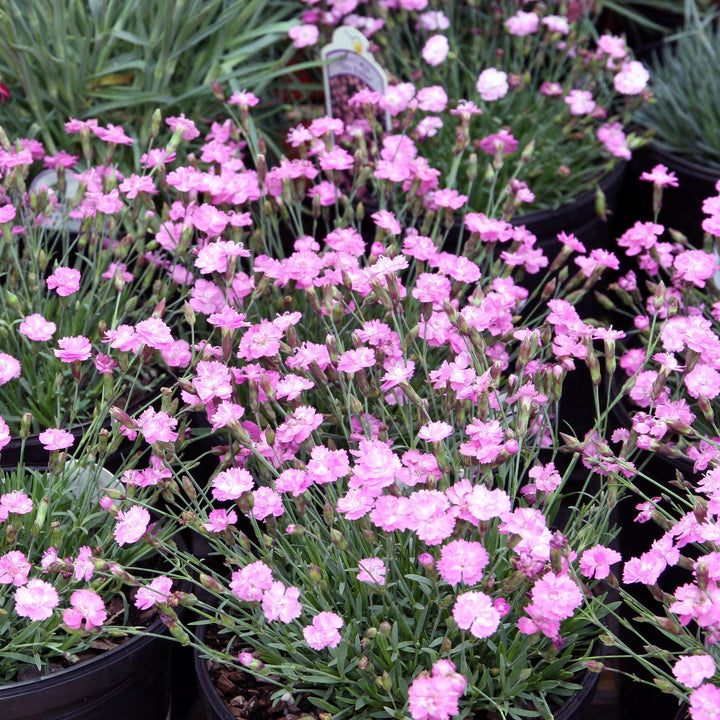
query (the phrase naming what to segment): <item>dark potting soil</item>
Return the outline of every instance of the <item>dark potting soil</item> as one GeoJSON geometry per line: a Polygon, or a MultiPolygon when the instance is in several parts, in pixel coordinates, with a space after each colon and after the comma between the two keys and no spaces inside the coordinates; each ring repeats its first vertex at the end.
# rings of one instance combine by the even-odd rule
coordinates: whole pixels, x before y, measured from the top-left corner
{"type": "MultiPolygon", "coordinates": [[[[298,705],[283,701],[273,701],[271,696],[279,690],[277,685],[258,679],[250,673],[212,661],[207,661],[210,678],[215,688],[232,716],[238,720],[325,720],[329,715],[312,707],[306,700],[300,700],[298,705]]],[[[208,629],[205,638],[209,645],[220,650],[226,647],[213,629],[208,629]]],[[[244,650],[249,651],[253,649],[245,646],[237,639],[230,648],[234,656],[244,650]]]]}
{"type": "MultiPolygon", "coordinates": [[[[28,666],[19,671],[13,681],[20,682],[35,680],[45,675],[70,668],[82,662],[94,659],[105,652],[114,649],[137,635],[128,634],[122,637],[107,637],[99,638],[87,649],[67,657],[58,656],[47,663],[43,671],[34,666],[28,666]]],[[[122,624],[137,627],[149,627],[158,616],[158,611],[154,607],[147,610],[141,611],[129,604],[127,622],[122,624]]],[[[108,615],[105,625],[112,626],[113,619],[122,615],[125,609],[125,604],[121,596],[116,596],[105,605],[108,615]]]]}

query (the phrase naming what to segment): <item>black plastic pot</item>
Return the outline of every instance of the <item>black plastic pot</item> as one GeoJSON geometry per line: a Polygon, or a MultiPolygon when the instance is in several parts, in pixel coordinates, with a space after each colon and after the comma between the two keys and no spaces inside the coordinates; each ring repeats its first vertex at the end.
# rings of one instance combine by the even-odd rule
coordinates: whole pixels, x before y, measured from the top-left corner
{"type": "Polygon", "coordinates": [[[683,22],[682,2],[678,0],[679,12],[675,12],[648,7],[639,6],[635,9],[646,19],[647,23],[639,23],[612,12],[605,12],[601,18],[601,24],[615,35],[625,35],[628,45],[640,60],[648,60],[652,53],[661,47],[666,36],[680,28],[683,22]]]}
{"type": "Polygon", "coordinates": [[[0,717],[4,720],[107,720],[114,717],[120,720],[164,720],[169,717],[171,705],[171,675],[170,654],[172,646],[167,639],[151,636],[150,633],[162,634],[164,627],[159,618],[147,628],[148,634],[135,637],[93,659],[64,670],[33,680],[0,686],[0,717]]]}
{"type": "Polygon", "coordinates": [[[648,172],[661,163],[677,175],[679,186],[664,188],[662,206],[658,221],[666,227],[681,231],[695,247],[702,248],[703,238],[702,222],[707,216],[701,211],[704,198],[719,194],[714,185],[720,178],[720,169],[714,170],[661,149],[653,144],[636,152],[629,166],[618,205],[616,222],[613,229],[618,237],[637,221],[652,221],[652,183],[638,179],[643,172],[648,172]]]}
{"type": "MultiPolygon", "coordinates": [[[[44,448],[39,438],[39,433],[33,433],[28,436],[24,443],[23,462],[27,467],[47,467],[50,459],[50,452],[44,448]]],[[[131,416],[159,397],[159,391],[162,386],[174,384],[174,380],[169,376],[165,376],[156,381],[152,388],[130,402],[126,409],[131,416]]],[[[0,450],[0,466],[5,467],[15,467],[20,463],[22,440],[16,436],[0,450]]],[[[124,438],[120,446],[103,460],[103,466],[114,473],[119,468],[133,447],[133,443],[124,438]]],[[[75,440],[74,447],[90,427],[91,421],[73,425],[64,429],[71,433],[75,440]]],[[[109,416],[101,426],[109,430],[111,422],[109,416]]]]}
{"type": "MultiPolygon", "coordinates": [[[[642,665],[630,657],[620,660],[620,669],[624,674],[620,676],[620,699],[628,719],[650,717],[654,720],[680,720],[682,713],[675,714],[677,709],[668,695],[652,684],[653,677],[642,665]],[[630,674],[642,678],[646,682],[632,682],[630,674]]],[[[665,531],[653,521],[642,523],[634,522],[637,515],[636,505],[642,501],[642,497],[629,493],[618,505],[618,545],[624,561],[649,551],[653,542],[661,538],[665,531]]],[[[672,458],[649,452],[643,452],[636,463],[642,467],[643,474],[653,479],[655,483],[639,476],[633,478],[632,483],[646,497],[660,496],[661,487],[675,481],[677,472],[681,473],[687,481],[696,482],[700,476],[693,471],[693,464],[685,458],[672,458]]],[[[678,646],[669,642],[663,633],[649,625],[643,627],[644,636],[642,640],[622,624],[618,630],[622,640],[633,652],[642,653],[644,645],[651,644],[672,653],[677,651],[678,646]]],[[[639,583],[632,583],[624,588],[636,600],[662,618],[665,613],[663,606],[656,600],[645,586],[639,583]]],[[[661,576],[661,585],[669,593],[690,579],[688,572],[676,567],[667,567],[661,576]]],[[[631,429],[632,421],[627,403],[622,399],[612,407],[613,426],[631,429]]],[[[619,611],[631,623],[638,613],[624,604],[619,611]]],[[[620,387],[613,385],[610,392],[616,397],[620,387]]]]}
{"type": "MultiPolygon", "coordinates": [[[[551,262],[563,247],[556,237],[562,231],[575,234],[588,250],[599,248],[608,248],[610,244],[610,224],[599,216],[596,209],[596,189],[590,189],[579,194],[575,199],[556,208],[535,210],[517,215],[510,222],[515,226],[525,226],[537,239],[536,246],[540,247],[551,262]]],[[[601,178],[598,185],[605,196],[608,218],[612,217],[625,174],[627,163],[619,161],[613,169],[601,178]]],[[[458,220],[448,233],[443,249],[450,252],[463,251],[460,236],[462,221],[458,220]]],[[[366,203],[366,218],[377,209],[366,203]]],[[[374,237],[374,226],[370,220],[368,226],[369,233],[374,237]]],[[[466,240],[469,235],[466,230],[463,235],[466,240]]]]}
{"type": "MultiPolygon", "coordinates": [[[[596,211],[596,191],[592,189],[580,194],[573,200],[554,209],[537,210],[521,214],[512,219],[512,225],[523,225],[537,237],[538,243],[551,260],[561,248],[556,235],[562,231],[575,234],[588,250],[596,248],[607,248],[611,237],[609,222],[604,221],[596,211]]],[[[598,184],[605,196],[608,216],[612,217],[626,172],[627,162],[618,162],[612,170],[601,178],[598,184]]]]}
{"type": "MultiPolygon", "coordinates": [[[[207,661],[196,650],[195,655],[195,665],[197,676],[199,695],[203,702],[207,720],[236,720],[216,689],[209,674],[207,661]]],[[[594,673],[589,671],[584,674],[581,683],[581,689],[571,696],[554,714],[555,720],[584,720],[590,707],[600,679],[600,673],[594,673]]],[[[198,637],[203,639],[205,631],[205,626],[199,628],[198,637]]]]}

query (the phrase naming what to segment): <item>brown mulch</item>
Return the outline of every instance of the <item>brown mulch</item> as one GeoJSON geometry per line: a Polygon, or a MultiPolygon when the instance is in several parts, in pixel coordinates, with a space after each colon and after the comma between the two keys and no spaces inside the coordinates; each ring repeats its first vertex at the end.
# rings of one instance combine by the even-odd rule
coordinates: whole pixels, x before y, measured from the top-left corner
{"type": "MultiPolygon", "coordinates": [[[[42,675],[49,674],[70,668],[84,661],[91,660],[137,636],[133,633],[120,637],[108,637],[98,638],[90,647],[83,651],[75,653],[67,657],[57,656],[47,663],[46,669],[41,671],[33,665],[22,668],[17,674],[15,681],[19,682],[39,679],[42,675]]],[[[128,614],[127,625],[136,627],[140,626],[149,627],[154,621],[158,615],[158,611],[154,607],[144,611],[140,611],[131,604],[128,608],[128,614]]],[[[122,614],[126,606],[121,598],[117,596],[108,602],[106,606],[108,617],[107,625],[111,627],[113,616],[122,614]]]]}
{"type": "MultiPolygon", "coordinates": [[[[214,686],[232,716],[238,720],[328,720],[331,716],[314,708],[307,700],[300,699],[298,705],[285,701],[272,701],[271,696],[278,691],[278,685],[259,679],[247,672],[212,661],[207,661],[209,673],[214,686]]],[[[208,629],[205,639],[211,647],[215,643],[218,649],[225,649],[212,629],[208,629]]],[[[237,641],[232,647],[232,652],[235,656],[242,650],[250,650],[237,641]]]]}

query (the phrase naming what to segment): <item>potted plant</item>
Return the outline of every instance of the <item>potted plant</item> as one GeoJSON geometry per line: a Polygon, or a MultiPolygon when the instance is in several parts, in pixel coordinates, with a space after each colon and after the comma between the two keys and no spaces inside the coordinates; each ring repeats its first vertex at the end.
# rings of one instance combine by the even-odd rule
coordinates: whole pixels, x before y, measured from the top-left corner
{"type": "MultiPolygon", "coordinates": [[[[125,177],[113,167],[91,162],[88,170],[76,172],[77,157],[66,153],[46,154],[41,144],[20,141],[13,145],[6,139],[2,152],[3,175],[0,185],[0,250],[3,260],[0,276],[0,331],[3,341],[0,411],[14,440],[4,449],[5,460],[20,461],[20,426],[35,436],[22,443],[25,462],[47,464],[47,456],[36,436],[49,428],[69,431],[77,441],[94,418],[105,417],[110,406],[146,405],[158,397],[159,388],[177,361],[175,341],[167,322],[173,322],[173,294],[156,277],[153,265],[146,260],[146,234],[155,214],[151,211],[154,182],[150,174],[125,177]],[[28,191],[26,181],[34,165],[42,159],[57,170],[59,182],[56,189],[40,186],[28,191]],[[78,182],[77,192],[64,197],[70,178],[78,182]],[[78,222],[72,233],[70,222],[78,222]]],[[[109,143],[106,155],[111,154],[115,143],[109,143]]]]}
{"type": "MultiPolygon", "coordinates": [[[[84,3],[55,3],[48,0],[34,0],[31,4],[13,0],[0,9],[0,75],[9,88],[10,100],[0,111],[0,123],[10,134],[40,138],[52,154],[64,149],[63,125],[70,117],[82,120],[100,117],[104,124],[125,125],[138,141],[136,148],[146,149],[150,138],[152,112],[159,107],[170,114],[212,118],[221,108],[212,91],[211,82],[229,83],[234,91],[247,87],[261,95],[273,78],[280,75],[292,51],[281,52],[278,44],[285,36],[295,9],[292,3],[280,1],[197,0],[175,7],[163,2],[109,2],[102,6],[84,3]]],[[[124,169],[132,168],[140,156],[124,144],[117,152],[124,169]]],[[[276,101],[269,99],[262,116],[274,115],[276,101]]],[[[273,124],[265,118],[266,128],[273,124]]]]}
{"type": "MultiPolygon", "coordinates": [[[[605,35],[595,43],[589,18],[585,14],[569,19],[553,4],[537,3],[519,8],[511,1],[495,3],[394,3],[392,9],[382,4],[362,5],[348,14],[320,3],[306,9],[303,28],[318,27],[320,42],[328,42],[331,31],[344,25],[359,29],[370,38],[369,48],[392,80],[382,98],[366,92],[355,99],[359,107],[374,103],[391,116],[389,142],[401,135],[414,140],[419,157],[439,172],[438,187],[451,188],[470,198],[469,208],[492,215],[511,212],[537,235],[554,238],[558,231],[575,232],[583,241],[602,232],[587,222],[597,218],[595,195],[598,183],[631,156],[632,149],[642,142],[634,133],[626,132],[632,111],[646,100],[647,71],[632,57],[622,38],[605,35]],[[578,196],[582,196],[583,212],[577,213],[578,196]],[[535,217],[534,209],[551,211],[535,217]]],[[[602,184],[609,210],[623,174],[619,170],[612,184],[602,184]]],[[[598,203],[599,215],[605,213],[601,198],[598,203]]]]}
{"type": "Polygon", "coordinates": [[[134,500],[130,503],[120,481],[101,466],[105,456],[96,439],[85,438],[84,446],[95,449],[72,458],[64,451],[52,450],[48,467],[4,466],[0,476],[0,597],[3,644],[0,654],[0,714],[19,720],[68,717],[96,720],[115,713],[151,720],[162,720],[168,716],[170,705],[170,644],[164,636],[176,617],[179,587],[166,584],[156,592],[138,591],[142,579],[156,589],[164,567],[157,549],[160,537],[168,538],[173,526],[153,521],[149,510],[163,487],[159,479],[152,485],[127,487],[134,500]]]}
{"type": "Polygon", "coordinates": [[[628,698],[635,698],[635,707],[669,719],[679,710],[660,691],[690,703],[691,719],[712,717],[711,707],[717,708],[717,655],[714,648],[714,578],[709,573],[715,547],[714,479],[719,456],[717,423],[717,348],[718,342],[718,258],[712,247],[720,232],[717,194],[702,203],[707,216],[702,225],[706,249],[693,248],[683,236],[669,232],[658,222],[665,195],[678,184],[678,178],[661,164],[643,177],[654,186],[654,221],[638,221],[617,240],[632,266],[613,286],[616,309],[629,318],[627,337],[618,341],[618,363],[607,376],[608,394],[624,411],[619,424],[603,433],[609,443],[606,463],[614,466],[619,484],[632,492],[620,507],[621,528],[619,538],[625,562],[620,589],[624,609],[617,615],[621,627],[613,642],[628,661],[624,670],[656,690],[648,694],[641,684],[629,688],[628,698]]]}
{"type": "MultiPolygon", "coordinates": [[[[467,256],[441,250],[442,238],[462,208],[444,207],[429,214],[412,186],[374,178],[381,209],[373,214],[374,238],[362,238],[363,207],[350,201],[373,176],[374,162],[357,137],[356,161],[344,170],[333,166],[343,157],[331,137],[343,131],[336,119],[321,118],[307,130],[315,139],[308,157],[271,165],[249,136],[246,150],[229,136],[223,161],[190,169],[168,166],[166,196],[177,222],[188,223],[205,200],[205,216],[217,221],[184,244],[170,245],[155,259],[191,287],[183,328],[201,347],[180,381],[182,404],[168,411],[165,427],[194,412],[206,415],[215,448],[196,462],[216,465],[207,484],[193,482],[180,459],[170,501],[159,512],[203,536],[212,550],[203,558],[165,546],[175,565],[169,576],[187,579],[198,587],[194,609],[203,622],[219,625],[220,648],[203,644],[203,653],[279,685],[275,697],[289,693],[339,717],[435,717],[497,711],[510,717],[547,716],[576,694],[588,669],[600,671],[600,634],[592,619],[604,614],[601,581],[616,556],[611,549],[614,488],[581,464],[599,451],[593,442],[562,438],[558,404],[565,377],[581,363],[599,383],[597,355],[589,350],[593,336],[613,344],[614,334],[583,322],[573,307],[614,258],[597,251],[586,255],[576,238],[565,237],[563,257],[551,266],[525,230],[475,212],[464,215],[467,256]],[[302,206],[309,195],[317,221],[332,207],[324,237],[304,234],[302,206]],[[548,268],[549,276],[534,292],[521,287],[520,277],[548,268]],[[281,254],[287,227],[298,229],[293,253],[281,254]],[[447,704],[429,714],[422,698],[442,696],[447,704]],[[564,456],[559,447],[572,442],[583,449],[564,456]],[[205,190],[212,177],[223,177],[223,188],[205,190]],[[575,252],[578,271],[567,272],[575,252]]],[[[236,131],[246,130],[251,96],[241,96],[236,131]]],[[[117,415],[128,432],[139,430],[136,417],[117,415]]]]}
{"type": "Polygon", "coordinates": [[[718,45],[720,34],[716,20],[717,11],[703,13],[695,2],[688,4],[682,31],[667,39],[652,58],[654,102],[644,105],[635,115],[637,122],[652,133],[652,143],[636,155],[628,176],[628,183],[624,192],[633,199],[634,207],[627,210],[629,218],[650,220],[650,191],[638,180],[639,174],[650,171],[656,164],[663,164],[676,174],[680,182],[679,188],[666,194],[659,222],[683,233],[697,247],[702,246],[702,201],[713,192],[715,183],[720,177],[720,150],[714,130],[720,121],[719,111],[712,99],[717,95],[713,83],[720,60],[718,45]],[[638,206],[645,209],[643,214],[633,216],[638,206]]]}

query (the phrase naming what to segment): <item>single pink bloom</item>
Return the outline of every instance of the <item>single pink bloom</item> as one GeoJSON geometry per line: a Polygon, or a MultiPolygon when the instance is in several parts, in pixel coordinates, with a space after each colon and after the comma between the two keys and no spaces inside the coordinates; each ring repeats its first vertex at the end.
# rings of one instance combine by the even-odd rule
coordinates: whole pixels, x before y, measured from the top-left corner
{"type": "Polygon", "coordinates": [[[0,352],[0,385],[3,385],[11,380],[20,376],[21,372],[21,366],[18,360],[12,356],[8,354],[0,352]]]}
{"type": "Polygon", "coordinates": [[[70,599],[72,607],[63,611],[63,622],[69,627],[73,629],[79,629],[84,619],[85,622],[85,630],[89,631],[96,627],[102,626],[107,618],[107,613],[102,598],[94,591],[87,589],[80,589],[73,592],[70,599]]]}
{"type": "Polygon", "coordinates": [[[459,713],[459,698],[462,693],[455,692],[452,680],[441,676],[431,677],[420,675],[414,679],[408,689],[408,709],[413,720],[448,720],[459,713]]]}
{"type": "Polygon", "coordinates": [[[151,407],[145,410],[136,421],[141,430],[146,441],[150,444],[158,442],[173,442],[177,439],[178,435],[174,428],[177,426],[178,420],[164,411],[156,411],[151,407]]]}
{"type": "Polygon", "coordinates": [[[490,637],[498,628],[500,621],[500,614],[495,608],[491,598],[482,592],[472,591],[458,595],[453,608],[453,617],[460,628],[464,630],[469,630],[472,635],[478,638],[490,637]]]}
{"type": "Polygon", "coordinates": [[[41,621],[46,620],[52,616],[53,610],[59,603],[58,593],[50,583],[39,579],[31,579],[28,583],[16,590],[14,598],[16,613],[22,617],[27,617],[33,621],[41,621]]]}
{"type": "Polygon", "coordinates": [[[640,177],[640,180],[652,182],[655,185],[659,187],[677,187],[679,183],[677,177],[674,172],[669,172],[667,167],[662,164],[658,164],[649,172],[643,172],[640,177]]]}
{"type": "Polygon", "coordinates": [[[317,43],[319,36],[319,31],[316,25],[309,24],[300,24],[292,27],[288,32],[288,36],[293,42],[294,47],[301,48],[311,46],[317,43]]]}
{"type": "Polygon", "coordinates": [[[71,363],[77,361],[83,361],[89,359],[92,353],[92,347],[89,339],[83,336],[72,336],[60,338],[58,342],[59,349],[54,349],[53,352],[61,361],[71,363]]]}
{"type": "Polygon", "coordinates": [[[38,434],[38,438],[46,450],[50,451],[61,450],[71,447],[74,443],[75,438],[71,432],[57,428],[50,428],[38,434]]]}
{"type": "Polygon", "coordinates": [[[19,332],[23,334],[31,340],[36,341],[48,341],[53,335],[57,328],[55,323],[47,321],[39,312],[25,317],[19,326],[19,332]]]}
{"type": "Polygon", "coordinates": [[[237,521],[237,514],[232,510],[229,511],[225,509],[216,509],[209,512],[208,521],[202,524],[203,528],[209,532],[219,533],[224,531],[231,525],[235,524],[237,521]]]}
{"type": "Polygon", "coordinates": [[[104,128],[97,125],[91,128],[98,138],[107,143],[128,145],[129,146],[133,144],[133,139],[126,134],[121,126],[109,124],[104,128]]]}
{"type": "Polygon", "coordinates": [[[484,101],[489,102],[500,99],[507,94],[509,87],[507,79],[507,74],[494,68],[488,68],[481,73],[477,82],[477,89],[481,97],[484,101]]]}
{"type": "Polygon", "coordinates": [[[690,716],[692,720],[718,720],[720,717],[720,688],[713,684],[707,683],[702,685],[690,694],[690,716]]]}
{"type": "Polygon", "coordinates": [[[78,555],[73,562],[73,576],[75,580],[89,582],[94,574],[95,568],[92,556],[92,549],[88,546],[82,546],[79,550],[78,555]]]}
{"type": "Polygon", "coordinates": [[[243,600],[251,602],[261,601],[265,591],[269,590],[273,583],[272,572],[268,566],[261,561],[256,561],[238,570],[234,571],[231,578],[230,587],[231,592],[237,597],[243,600]]]}
{"type": "Polygon", "coordinates": [[[11,584],[18,587],[26,584],[28,580],[28,576],[32,566],[28,561],[25,555],[21,551],[15,550],[0,556],[0,584],[11,584]]]}
{"type": "Polygon", "coordinates": [[[338,631],[344,624],[343,619],[337,614],[327,611],[322,611],[313,618],[312,624],[303,628],[303,635],[308,645],[315,650],[319,651],[327,647],[335,648],[341,642],[342,638],[338,631]]]}
{"type": "Polygon", "coordinates": [[[580,559],[580,570],[588,578],[604,579],[610,575],[610,565],[620,561],[622,558],[619,552],[600,545],[597,545],[584,551],[580,559]]]}
{"type": "Polygon", "coordinates": [[[438,570],[443,580],[454,586],[462,582],[467,585],[475,585],[482,577],[483,571],[489,561],[488,554],[482,543],[458,539],[450,541],[441,548],[441,556],[437,563],[438,570]]]}
{"type": "Polygon", "coordinates": [[[246,470],[242,468],[230,468],[219,473],[212,481],[212,494],[215,499],[222,501],[231,500],[235,500],[241,497],[244,492],[252,490],[255,484],[252,475],[246,470]]]}
{"type": "Polygon", "coordinates": [[[298,601],[300,590],[296,587],[286,587],[282,582],[276,581],[264,592],[262,600],[262,610],[268,622],[279,620],[287,625],[302,614],[302,607],[298,601]]]}
{"type": "Polygon", "coordinates": [[[254,518],[261,521],[270,516],[279,517],[284,514],[284,507],[282,501],[282,497],[273,489],[266,487],[260,487],[253,491],[253,503],[252,514],[254,518]]]}
{"type": "Polygon", "coordinates": [[[515,15],[507,19],[505,23],[506,28],[509,34],[521,37],[534,33],[538,30],[540,21],[538,14],[533,12],[527,12],[519,10],[515,15]]]}
{"type": "Polygon", "coordinates": [[[200,135],[200,132],[193,121],[187,118],[181,113],[179,117],[168,117],[165,121],[174,133],[180,131],[182,139],[187,140],[192,140],[196,138],[200,135]]]}
{"type": "Polygon", "coordinates": [[[443,35],[437,34],[429,37],[424,46],[421,53],[425,62],[432,66],[440,66],[445,60],[449,51],[449,44],[447,38],[443,35]]]}
{"type": "Polygon", "coordinates": [[[417,434],[419,438],[429,442],[439,442],[448,437],[452,434],[453,428],[450,424],[442,421],[436,421],[427,423],[421,427],[417,434]]]}
{"type": "Polygon", "coordinates": [[[119,511],[117,515],[117,522],[114,531],[114,535],[118,545],[131,544],[140,539],[145,532],[150,521],[150,514],[147,509],[139,506],[134,506],[126,511],[119,511]]]}
{"type": "Polygon", "coordinates": [[[366,558],[359,561],[358,566],[360,571],[357,575],[357,579],[362,582],[373,583],[381,586],[385,586],[385,577],[387,570],[382,558],[366,558]]]}
{"type": "Polygon", "coordinates": [[[81,273],[78,270],[62,266],[55,269],[52,275],[47,278],[46,282],[48,289],[55,289],[59,296],[69,296],[78,290],[80,286],[81,273]]]}
{"type": "Polygon", "coordinates": [[[153,579],[147,587],[142,587],[137,590],[134,602],[135,606],[141,610],[146,610],[152,607],[158,602],[165,602],[171,591],[173,580],[166,576],[160,576],[153,579]]]}
{"type": "Polygon", "coordinates": [[[19,515],[26,514],[32,511],[33,507],[32,499],[25,493],[18,490],[3,494],[0,498],[0,507],[7,513],[14,513],[19,515]]]}
{"type": "Polygon", "coordinates": [[[135,335],[138,340],[149,347],[156,349],[160,349],[168,346],[173,343],[173,339],[171,331],[167,324],[159,318],[152,317],[139,322],[135,326],[135,335]]]}

